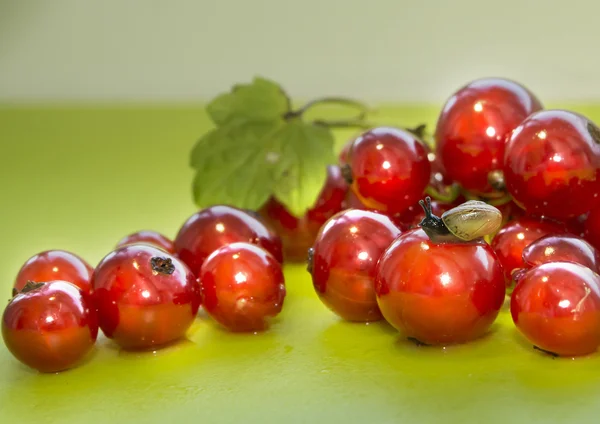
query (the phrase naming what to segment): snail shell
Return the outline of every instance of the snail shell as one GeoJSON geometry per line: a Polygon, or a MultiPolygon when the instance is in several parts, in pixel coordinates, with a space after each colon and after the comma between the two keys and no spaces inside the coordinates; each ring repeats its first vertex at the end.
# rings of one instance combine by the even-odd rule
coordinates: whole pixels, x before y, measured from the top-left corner
{"type": "Polygon", "coordinates": [[[441,218],[445,225],[452,234],[463,241],[471,241],[489,234],[495,233],[502,226],[502,214],[497,208],[482,201],[470,200],[444,213],[441,218]]]}

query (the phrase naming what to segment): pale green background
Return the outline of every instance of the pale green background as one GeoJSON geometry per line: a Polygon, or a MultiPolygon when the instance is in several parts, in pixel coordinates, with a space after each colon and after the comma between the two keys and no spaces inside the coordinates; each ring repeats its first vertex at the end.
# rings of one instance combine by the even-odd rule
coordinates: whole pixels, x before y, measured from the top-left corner
{"type": "MultiPolygon", "coordinates": [[[[0,178],[2,190],[0,200],[0,290],[8,297],[15,274],[29,256],[44,249],[59,248],[75,251],[95,265],[125,233],[148,227],[172,236],[194,209],[191,193],[192,170],[186,165],[192,144],[210,123],[197,103],[257,74],[276,79],[295,97],[308,98],[324,95],[344,95],[372,101],[431,103],[436,106],[384,109],[378,122],[411,125],[425,121],[433,125],[442,101],[457,87],[480,76],[497,75],[521,80],[545,101],[560,99],[549,106],[573,107],[566,100],[600,99],[598,3],[592,0],[557,2],[526,0],[483,1],[335,0],[221,0],[157,1],[135,0],[0,0],[0,104],[0,178]],[[41,102],[70,106],[11,108],[8,104],[41,102]]],[[[189,333],[189,341],[155,353],[124,353],[103,337],[88,364],[58,375],[39,375],[16,362],[0,342],[0,421],[4,423],[176,423],[473,423],[597,423],[600,415],[600,355],[577,360],[554,360],[534,352],[517,333],[504,310],[489,337],[466,346],[425,350],[399,340],[397,333],[384,324],[360,325],[343,323],[319,303],[303,266],[286,268],[288,295],[282,315],[271,331],[260,335],[232,335],[215,327],[207,318],[199,318],[189,333]]],[[[579,106],[573,108],[600,122],[600,108],[579,106]]],[[[352,133],[338,133],[338,146],[352,133]]]]}
{"type": "Polygon", "coordinates": [[[306,98],[324,95],[345,95],[364,99],[410,102],[441,102],[455,89],[473,78],[498,75],[513,78],[524,83],[545,100],[600,99],[600,57],[598,53],[600,1],[594,0],[176,0],[0,0],[0,99],[185,100],[205,99],[239,81],[246,80],[257,73],[281,82],[296,97],[306,98]]]}
{"type": "MultiPolygon", "coordinates": [[[[487,338],[467,345],[442,349],[418,348],[399,339],[396,332],[384,324],[361,325],[341,322],[318,301],[303,265],[286,268],[288,294],[282,315],[271,331],[260,335],[233,335],[219,329],[206,318],[199,318],[189,334],[189,341],[156,353],[135,354],[123,352],[105,339],[100,340],[94,356],[82,367],[56,375],[40,375],[17,363],[0,343],[0,421],[4,423],[166,423],[417,423],[597,423],[600,412],[600,355],[577,360],[555,360],[537,353],[518,336],[505,310],[487,338]]],[[[1,253],[0,288],[8,300],[12,280],[22,262],[41,249],[62,248],[77,252],[95,264],[125,233],[147,227],[173,236],[182,221],[194,211],[190,188],[192,174],[186,163],[189,151],[196,137],[208,127],[201,107],[89,107],[79,108],[0,109],[2,206],[0,210],[1,253]]],[[[410,125],[435,119],[437,107],[387,110],[379,119],[410,125]]],[[[600,108],[576,108],[600,119],[600,108]]],[[[340,144],[349,135],[339,134],[340,144]]]]}

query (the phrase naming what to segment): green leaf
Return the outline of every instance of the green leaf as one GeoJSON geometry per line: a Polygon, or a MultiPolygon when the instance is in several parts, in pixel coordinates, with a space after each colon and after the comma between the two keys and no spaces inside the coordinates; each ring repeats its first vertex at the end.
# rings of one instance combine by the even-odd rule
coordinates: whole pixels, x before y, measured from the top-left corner
{"type": "Polygon", "coordinates": [[[280,119],[290,110],[290,100],[279,85],[269,80],[263,78],[257,77],[249,84],[242,84],[234,86],[231,92],[219,96],[209,103],[207,107],[207,112],[216,125],[224,125],[229,123],[233,120],[238,120],[243,119],[251,121],[270,121],[280,119]]]}
{"type": "Polygon", "coordinates": [[[243,125],[227,126],[211,131],[199,140],[192,153],[192,164],[196,171],[193,187],[195,203],[201,208],[216,204],[227,204],[243,208],[256,210],[262,206],[272,194],[275,181],[281,178],[283,171],[280,160],[281,156],[281,147],[274,136],[285,123],[284,122],[258,123],[249,122],[243,125]]]}
{"type": "Polygon", "coordinates": [[[326,179],[327,171],[327,165],[335,163],[336,159],[333,152],[334,139],[330,130],[324,127],[307,124],[299,120],[294,120],[286,125],[277,135],[281,140],[282,157],[285,162],[285,173],[275,186],[274,193],[278,200],[284,204],[290,212],[296,216],[302,216],[308,209],[314,205],[326,179]]]}
{"type": "Polygon", "coordinates": [[[263,78],[255,78],[251,83],[235,85],[229,93],[220,95],[207,106],[207,112],[217,126],[199,139],[191,152],[190,165],[196,172],[193,184],[193,192],[196,205],[201,208],[216,204],[227,204],[241,208],[256,210],[263,206],[270,197],[275,196],[296,216],[302,216],[316,201],[326,177],[326,166],[335,162],[333,136],[328,128],[302,122],[300,113],[293,117],[290,113],[290,101],[279,85],[263,78]]]}
{"type": "Polygon", "coordinates": [[[333,137],[328,129],[304,123],[299,120],[288,122],[282,120],[268,123],[262,122],[249,122],[221,127],[209,132],[200,139],[192,152],[192,165],[196,170],[193,188],[195,203],[201,208],[216,204],[227,204],[243,208],[257,210],[274,194],[295,216],[301,216],[314,204],[326,178],[326,166],[336,161],[333,152],[333,137]]]}

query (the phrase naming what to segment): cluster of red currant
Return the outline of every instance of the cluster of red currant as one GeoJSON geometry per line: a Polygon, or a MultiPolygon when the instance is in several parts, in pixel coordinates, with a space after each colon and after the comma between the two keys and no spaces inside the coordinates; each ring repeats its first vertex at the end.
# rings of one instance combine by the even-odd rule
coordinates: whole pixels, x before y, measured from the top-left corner
{"type": "MultiPolygon", "coordinates": [[[[566,110],[544,110],[539,100],[522,85],[503,79],[480,79],[461,88],[446,103],[437,122],[434,147],[430,147],[412,132],[388,127],[370,129],[348,143],[340,155],[340,173],[351,187],[342,203],[336,200],[344,209],[323,222],[310,253],[309,268],[316,292],[328,307],[348,321],[372,321],[384,318],[409,338],[421,344],[463,343],[482,336],[497,318],[507,293],[511,295],[511,313],[516,326],[536,347],[554,355],[577,356],[594,352],[600,344],[600,209],[600,129],[585,116],[566,110]],[[423,203],[424,192],[435,198],[423,203]]],[[[323,193],[341,189],[333,171],[323,193]]]]}
{"type": "Polygon", "coordinates": [[[429,147],[412,131],[386,127],[370,129],[349,142],[340,154],[340,165],[328,167],[328,178],[314,206],[299,220],[273,198],[258,213],[220,204],[198,211],[183,224],[174,241],[148,230],[127,236],[94,269],[77,255],[63,251],[45,251],[31,258],[22,266],[14,285],[13,296],[2,316],[2,333],[7,348],[23,363],[44,372],[57,372],[79,364],[96,342],[98,329],[125,349],[157,348],[184,337],[201,307],[222,326],[232,331],[262,331],[281,310],[286,292],[282,266],[283,260],[305,260],[308,250],[308,267],[317,294],[330,309],[348,321],[368,322],[384,318],[408,337],[421,344],[465,343],[486,333],[499,314],[507,292],[511,295],[511,314],[518,328],[538,348],[555,355],[577,356],[594,352],[600,344],[600,167],[600,129],[582,115],[564,110],[545,110],[532,93],[515,82],[499,79],[475,80],[455,93],[444,106],[435,131],[435,148],[429,147]]]}
{"type": "Polygon", "coordinates": [[[228,206],[214,206],[197,212],[184,223],[174,241],[152,231],[142,231],[126,237],[94,268],[76,254],[59,250],[41,252],[28,260],[21,268],[14,284],[13,296],[3,314],[2,333],[5,344],[12,354],[23,363],[42,372],[56,372],[76,366],[85,358],[95,344],[99,329],[124,349],[151,349],[163,346],[182,338],[193,323],[201,303],[206,313],[230,331],[261,331],[268,327],[270,319],[278,315],[282,308],[286,292],[282,267],[282,247],[280,238],[253,213],[228,206]]]}

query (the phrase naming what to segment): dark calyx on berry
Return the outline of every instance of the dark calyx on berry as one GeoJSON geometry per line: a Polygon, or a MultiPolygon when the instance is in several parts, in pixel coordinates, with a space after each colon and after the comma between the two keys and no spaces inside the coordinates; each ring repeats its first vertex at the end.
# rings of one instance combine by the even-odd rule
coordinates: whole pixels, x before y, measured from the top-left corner
{"type": "Polygon", "coordinates": [[[600,144],[600,128],[597,127],[594,123],[590,122],[588,122],[587,127],[588,131],[593,139],[597,144],[600,144]]]}
{"type": "Polygon", "coordinates": [[[175,270],[175,266],[170,258],[158,257],[152,257],[150,263],[151,261],[151,266],[153,271],[163,274],[168,275],[172,275],[175,270]]]}
{"type": "Polygon", "coordinates": [[[313,248],[309,248],[307,254],[307,271],[310,273],[312,273],[313,269],[313,264],[314,250],[313,248]]]}
{"type": "Polygon", "coordinates": [[[353,183],[353,179],[352,170],[349,164],[344,164],[341,168],[341,172],[344,179],[349,186],[353,183]]]}
{"type": "Polygon", "coordinates": [[[413,134],[420,139],[421,139],[425,136],[426,128],[427,128],[426,124],[419,124],[419,125],[413,128],[406,128],[407,131],[413,134]]]}
{"type": "Polygon", "coordinates": [[[425,212],[425,218],[420,222],[420,226],[431,240],[435,242],[442,241],[459,241],[449,230],[440,217],[438,217],[432,213],[431,199],[428,195],[424,201],[420,199],[419,203],[425,212]]]}
{"type": "Polygon", "coordinates": [[[45,284],[43,283],[39,283],[29,280],[26,284],[20,291],[15,288],[12,289],[12,293],[13,297],[21,293],[25,293],[33,291],[40,288],[45,284]]]}

